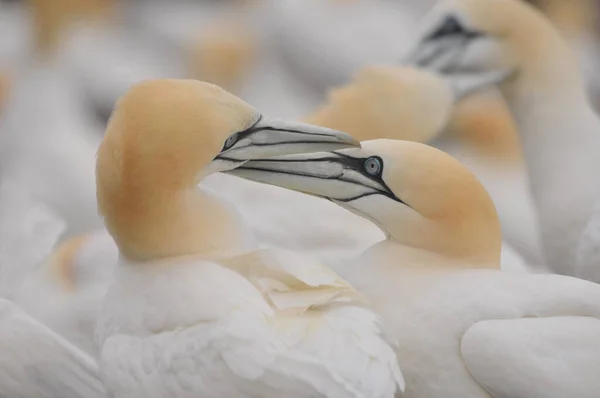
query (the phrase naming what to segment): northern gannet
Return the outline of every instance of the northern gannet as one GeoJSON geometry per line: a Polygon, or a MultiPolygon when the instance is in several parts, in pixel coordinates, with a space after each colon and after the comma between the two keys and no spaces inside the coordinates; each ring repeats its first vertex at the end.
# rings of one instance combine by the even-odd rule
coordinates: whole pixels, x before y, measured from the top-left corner
{"type": "MultiPolygon", "coordinates": [[[[439,135],[451,124],[453,130],[464,134],[482,127],[490,128],[509,134],[511,126],[503,116],[508,117],[506,109],[483,104],[488,113],[484,117],[474,118],[472,108],[481,109],[483,99],[479,95],[471,96],[496,80],[499,76],[494,74],[471,77],[457,76],[447,78],[418,69],[394,66],[371,66],[360,71],[352,81],[331,91],[325,104],[303,120],[310,123],[347,132],[359,140],[386,138],[428,143],[434,140],[439,143],[439,135]],[[489,110],[497,112],[490,115],[489,110]],[[481,126],[487,122],[488,126],[481,126]]],[[[514,201],[515,191],[504,193],[511,180],[501,173],[506,169],[496,170],[503,165],[494,162],[495,167],[487,163],[472,161],[468,166],[488,177],[486,182],[494,188],[494,200],[504,205],[501,220],[507,242],[503,243],[503,269],[518,270],[530,270],[531,255],[525,262],[523,253],[536,255],[535,247],[529,251],[528,238],[535,239],[537,230],[519,233],[518,221],[528,220],[527,216],[533,213],[514,201]],[[516,249],[510,248],[512,241],[517,244],[516,249]]],[[[443,142],[442,149],[466,154],[459,149],[443,142]]],[[[532,261],[536,265],[542,261],[532,261]]]]}
{"type": "Polygon", "coordinates": [[[112,286],[108,290],[96,328],[99,364],[107,390],[116,398],[136,396],[155,397],[191,396],[218,397],[391,397],[404,386],[393,350],[385,340],[376,315],[363,305],[357,292],[332,272],[309,259],[281,250],[260,250],[236,210],[211,191],[197,188],[198,182],[210,174],[233,169],[253,158],[329,148],[345,148],[360,145],[348,135],[334,130],[268,118],[238,98],[213,85],[191,80],[152,80],[135,85],[118,102],[97,155],[97,181],[98,204],[108,230],[118,246],[121,258],[112,286]]]}
{"type": "Polygon", "coordinates": [[[335,269],[366,297],[399,342],[398,360],[408,383],[403,397],[538,398],[582,397],[594,398],[600,389],[600,285],[575,278],[556,275],[515,274],[500,271],[501,231],[495,208],[487,192],[470,171],[450,156],[432,147],[409,141],[376,140],[362,142],[362,148],[249,161],[229,174],[292,189],[325,198],[374,223],[386,233],[387,239],[375,245],[352,261],[339,264],[335,269]]]}
{"type": "Polygon", "coordinates": [[[568,46],[548,20],[532,6],[516,0],[449,0],[441,3],[424,19],[420,39],[408,58],[414,63],[427,68],[432,67],[448,73],[471,73],[495,71],[506,74],[506,80],[499,86],[517,123],[523,150],[529,173],[531,190],[537,208],[545,256],[552,271],[561,274],[585,277],[589,273],[578,268],[576,252],[592,215],[595,203],[600,199],[600,184],[596,183],[596,172],[600,167],[600,121],[588,101],[582,76],[568,46]]]}
{"type": "Polygon", "coordinates": [[[0,396],[8,398],[54,398],[58,397],[81,398],[107,398],[95,361],[89,356],[80,351],[48,328],[34,319],[13,303],[0,297],[0,368],[0,396]]]}

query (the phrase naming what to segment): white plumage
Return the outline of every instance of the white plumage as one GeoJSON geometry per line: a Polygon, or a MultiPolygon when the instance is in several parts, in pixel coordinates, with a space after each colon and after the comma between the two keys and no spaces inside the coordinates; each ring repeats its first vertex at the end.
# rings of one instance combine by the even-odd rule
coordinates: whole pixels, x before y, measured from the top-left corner
{"type": "Polygon", "coordinates": [[[381,326],[376,316],[369,310],[360,308],[360,296],[334,274],[304,258],[285,251],[263,251],[238,259],[240,266],[225,267],[218,261],[183,259],[174,263],[158,261],[154,264],[120,264],[116,283],[108,292],[103,315],[99,318],[97,334],[104,377],[117,396],[127,396],[135,391],[148,397],[187,396],[203,395],[209,397],[283,396],[306,397],[318,396],[337,397],[392,397],[397,383],[403,385],[401,375],[395,366],[395,357],[381,334],[381,326]],[[130,297],[134,290],[138,299],[130,297]]]}
{"type": "Polygon", "coordinates": [[[411,269],[412,264],[399,261],[375,262],[367,255],[356,261],[355,266],[335,268],[359,291],[365,295],[399,342],[398,359],[407,383],[406,397],[439,396],[464,397],[580,397],[593,398],[600,388],[600,382],[596,376],[600,365],[600,285],[564,276],[515,274],[484,270],[439,270],[433,273],[411,269]]]}
{"type": "Polygon", "coordinates": [[[7,398],[105,398],[106,393],[99,377],[97,366],[92,358],[80,351],[58,335],[31,317],[10,301],[0,298],[0,368],[0,397],[7,398]]]}
{"type": "Polygon", "coordinates": [[[385,232],[387,239],[376,244],[354,259],[337,262],[331,266],[366,298],[397,342],[398,361],[406,380],[406,390],[402,396],[410,398],[433,397],[513,398],[524,397],[594,397],[600,388],[597,372],[600,367],[600,285],[571,277],[500,271],[501,230],[491,198],[474,176],[455,160],[439,151],[424,145],[405,141],[375,140],[363,142],[361,148],[315,154],[299,155],[251,161],[230,172],[239,176],[321,196],[373,222],[385,232]]]}
{"type": "Polygon", "coordinates": [[[94,164],[95,152],[100,139],[100,128],[88,116],[82,102],[81,94],[61,69],[46,63],[32,63],[19,74],[12,93],[7,102],[0,125],[0,179],[9,179],[26,191],[36,201],[46,205],[67,224],[66,237],[88,232],[103,225],[97,214],[94,181],[94,164]]]}

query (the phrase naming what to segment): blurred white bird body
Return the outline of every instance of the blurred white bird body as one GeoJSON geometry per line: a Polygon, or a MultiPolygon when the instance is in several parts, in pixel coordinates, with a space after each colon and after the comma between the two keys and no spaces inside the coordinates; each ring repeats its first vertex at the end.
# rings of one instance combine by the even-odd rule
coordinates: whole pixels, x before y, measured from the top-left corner
{"type": "MultiPolygon", "coordinates": [[[[525,156],[528,166],[533,197],[537,205],[543,240],[549,263],[554,271],[564,274],[579,276],[574,270],[576,266],[576,252],[585,229],[591,219],[594,207],[600,197],[600,183],[596,182],[596,170],[600,169],[600,121],[587,102],[584,95],[580,99],[572,98],[562,90],[557,100],[553,102],[551,94],[544,95],[542,88],[535,88],[543,97],[527,107],[527,115],[520,104],[512,108],[520,125],[525,156]]],[[[593,266],[600,269],[600,261],[593,266]]],[[[595,243],[600,246],[600,240],[595,243]]]]}
{"type": "Polygon", "coordinates": [[[411,34],[415,31],[419,16],[404,2],[395,2],[359,0],[350,1],[318,0],[288,0],[275,2],[271,6],[272,36],[287,67],[319,93],[323,93],[323,87],[329,88],[345,83],[359,70],[372,64],[397,64],[397,55],[407,49],[410,44],[411,34]]]}
{"type": "Polygon", "coordinates": [[[600,203],[598,203],[594,209],[592,216],[586,228],[583,233],[582,238],[577,249],[577,267],[575,273],[577,276],[591,281],[600,281],[600,267],[597,265],[600,264],[600,240],[600,203]]]}
{"type": "Polygon", "coordinates": [[[13,295],[13,300],[31,315],[73,344],[90,355],[94,354],[94,341],[93,337],[96,318],[101,309],[102,301],[111,282],[118,260],[118,250],[105,229],[98,232],[68,239],[56,247],[53,253],[24,279],[13,295]]]}
{"type": "Polygon", "coordinates": [[[0,66],[2,69],[17,70],[21,63],[26,59],[30,49],[30,33],[28,29],[29,16],[25,7],[18,2],[3,2],[0,5],[0,66]]]}
{"type": "Polygon", "coordinates": [[[597,373],[600,368],[600,285],[579,279],[555,275],[533,275],[500,271],[501,233],[499,221],[491,198],[472,173],[450,156],[430,147],[406,141],[376,140],[363,142],[361,148],[315,154],[297,155],[250,161],[229,173],[242,177],[324,197],[378,225],[388,237],[353,260],[341,262],[333,268],[365,296],[398,341],[397,355],[408,386],[402,397],[552,398],[569,397],[595,397],[600,387],[597,373]]]}
{"type": "Polygon", "coordinates": [[[238,397],[391,397],[404,386],[394,353],[375,314],[366,307],[360,295],[334,273],[313,260],[285,250],[260,250],[240,214],[228,203],[196,183],[205,176],[243,164],[246,157],[359,145],[349,135],[333,130],[267,118],[237,98],[212,85],[195,81],[160,80],[145,82],[133,87],[119,102],[98,153],[97,172],[98,202],[109,232],[119,248],[120,262],[97,322],[95,335],[101,372],[107,388],[113,397],[145,396],[158,398],[175,396],[238,397]]]}
{"type": "Polygon", "coordinates": [[[106,393],[99,377],[97,365],[92,358],[80,351],[48,328],[35,320],[10,301],[0,298],[0,361],[0,398],[53,398],[58,397],[81,398],[106,398],[106,393]]]}
{"type": "Polygon", "coordinates": [[[64,221],[59,218],[44,204],[33,200],[27,191],[10,180],[0,181],[0,297],[11,299],[17,289],[30,274],[52,251],[55,245],[66,228],[64,221]]]}
{"type": "MultiPolygon", "coordinates": [[[[3,229],[0,254],[2,282],[2,296],[12,300],[41,322],[81,349],[92,354],[93,342],[93,324],[110,279],[110,268],[98,266],[98,261],[72,247],[72,240],[102,228],[102,219],[98,216],[94,181],[96,148],[101,137],[99,126],[88,118],[81,93],[61,68],[44,62],[30,66],[19,73],[3,113],[0,128],[0,176],[3,193],[0,197],[1,219],[3,229]],[[97,279],[88,276],[94,266],[99,274],[97,279]],[[70,281],[59,271],[66,269],[70,281]],[[65,254],[65,247],[73,252],[65,254]]],[[[103,259],[116,262],[116,248],[103,242],[103,259]]]]}
{"type": "Polygon", "coordinates": [[[95,153],[100,136],[93,136],[101,130],[86,117],[78,91],[60,69],[42,63],[25,69],[17,77],[3,113],[0,138],[0,168],[3,179],[9,179],[26,190],[35,201],[45,204],[60,218],[67,223],[66,237],[80,234],[101,227],[101,220],[97,215],[94,183],[93,185],[95,153]]]}
{"type": "Polygon", "coordinates": [[[272,250],[240,258],[242,271],[222,265],[221,261],[213,261],[189,259],[158,261],[154,264],[120,264],[116,277],[118,281],[108,292],[105,307],[111,318],[102,317],[97,334],[102,346],[101,361],[111,367],[104,372],[108,383],[118,389],[115,396],[125,396],[132,391],[140,391],[140,383],[146,397],[180,396],[188,391],[202,391],[210,397],[280,396],[307,397],[317,396],[340,397],[356,396],[393,397],[394,383],[383,385],[377,379],[395,359],[382,341],[372,335],[372,328],[378,328],[378,321],[371,311],[359,307],[337,306],[332,303],[353,303],[355,293],[333,274],[288,252],[272,250]],[[150,354],[157,362],[157,368],[148,373],[141,362],[130,360],[150,354]],[[276,307],[270,306],[256,287],[256,282],[263,284],[265,292],[279,285],[268,294],[276,307]],[[300,287],[324,291],[311,294],[293,293],[300,287]],[[131,299],[131,291],[149,298],[150,302],[131,299]],[[277,291],[287,282],[294,292],[277,291]],[[324,301],[330,301],[333,305],[321,307],[324,301]],[[313,311],[304,312],[308,306],[315,306],[313,311]],[[158,350],[162,353],[158,357],[150,353],[158,350]],[[361,342],[356,351],[354,338],[361,342]],[[250,256],[257,256],[253,266],[250,256]]]}
{"type": "Polygon", "coordinates": [[[66,32],[64,42],[60,50],[61,65],[85,95],[83,99],[89,107],[95,110],[101,122],[106,122],[116,101],[130,86],[143,80],[153,78],[182,77],[186,75],[181,50],[167,41],[160,42],[156,37],[145,37],[140,29],[125,26],[117,21],[90,21],[84,20],[74,25],[66,32]]]}

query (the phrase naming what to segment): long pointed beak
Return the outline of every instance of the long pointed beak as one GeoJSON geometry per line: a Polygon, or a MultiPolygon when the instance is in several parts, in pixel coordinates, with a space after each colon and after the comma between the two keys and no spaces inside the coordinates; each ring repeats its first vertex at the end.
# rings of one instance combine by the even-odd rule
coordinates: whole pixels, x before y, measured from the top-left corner
{"type": "Polygon", "coordinates": [[[300,153],[306,153],[335,150],[356,147],[360,147],[360,143],[347,133],[335,130],[303,123],[286,121],[278,119],[261,116],[253,126],[242,132],[238,133],[237,142],[231,148],[220,153],[216,159],[239,161],[268,158],[275,156],[300,153]]]}
{"type": "Polygon", "coordinates": [[[325,152],[321,153],[300,154],[250,161],[233,170],[226,173],[250,180],[276,186],[320,197],[339,202],[348,202],[368,196],[380,194],[403,203],[387,186],[380,177],[370,176],[362,171],[365,158],[359,158],[336,152],[325,152]]]}

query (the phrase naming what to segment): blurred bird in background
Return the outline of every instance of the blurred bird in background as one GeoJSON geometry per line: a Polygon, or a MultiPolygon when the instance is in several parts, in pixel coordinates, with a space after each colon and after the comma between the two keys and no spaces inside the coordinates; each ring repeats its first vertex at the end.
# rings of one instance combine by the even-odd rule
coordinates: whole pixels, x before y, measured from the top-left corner
{"type": "MultiPolygon", "coordinates": [[[[510,78],[494,70],[480,70],[480,64],[509,62],[511,52],[477,53],[474,62],[467,51],[437,58],[434,53],[422,55],[427,62],[414,62],[414,51],[435,26],[443,47],[454,43],[470,26],[462,19],[479,21],[473,11],[487,1],[500,4],[501,0],[441,0],[385,0],[4,0],[0,2],[0,339],[0,397],[34,398],[107,396],[97,364],[95,325],[108,290],[122,267],[123,256],[98,211],[96,179],[97,152],[116,104],[132,87],[148,79],[192,79],[215,84],[274,119],[291,120],[342,131],[362,142],[388,138],[401,156],[421,153],[421,145],[395,144],[396,139],[430,145],[452,156],[471,172],[489,195],[499,219],[501,259],[494,267],[494,276],[460,275],[462,290],[445,279],[440,284],[412,271],[424,257],[396,255],[402,270],[391,272],[386,262],[362,256],[366,250],[391,241],[387,218],[368,217],[355,207],[321,199],[325,195],[312,185],[298,192],[220,172],[201,176],[198,187],[232,204],[242,216],[259,249],[297,252],[336,270],[383,316],[385,333],[390,331],[402,343],[396,351],[410,397],[464,397],[468,390],[480,397],[551,397],[542,385],[524,382],[508,392],[501,387],[511,376],[499,371],[497,347],[518,346],[552,370],[545,374],[566,382],[555,393],[581,398],[594,386],[583,362],[576,361],[569,333],[581,331],[586,352],[594,353],[600,346],[596,328],[580,316],[598,317],[596,286],[600,279],[600,200],[594,196],[600,184],[594,176],[597,159],[595,114],[600,108],[600,3],[592,0],[503,0],[530,11],[515,14],[511,27],[495,26],[494,10],[485,11],[473,37],[494,40],[496,34],[522,37],[529,62],[545,55],[549,36],[561,57],[547,58],[537,72],[540,76],[553,73],[548,81],[581,81],[581,94],[557,103],[542,86],[512,85],[510,78]],[[465,366],[450,367],[447,375],[428,359],[440,356],[455,362],[455,339],[469,326],[465,319],[486,320],[495,315],[511,318],[511,324],[474,327],[465,342],[465,366]],[[548,321],[556,335],[545,335],[537,347],[528,346],[524,317],[542,314],[566,318],[548,321]],[[440,352],[424,330],[430,327],[447,330],[440,352]],[[562,352],[571,374],[552,372],[554,354],[562,352]],[[446,10],[455,19],[432,24],[432,7],[446,10]],[[590,284],[554,277],[536,279],[530,275],[555,273],[589,280],[590,284]],[[497,365],[497,380],[490,380],[479,360],[497,365]],[[455,316],[465,322],[450,325],[446,316],[455,316]],[[493,348],[481,346],[485,339],[498,342],[493,348]],[[419,313],[436,326],[423,326],[419,313]],[[467,372],[477,380],[475,385],[466,379],[467,372]],[[428,286],[428,294],[421,294],[419,286],[428,286]],[[528,98],[525,105],[516,101],[524,95],[528,98]],[[573,64],[567,71],[556,65],[573,64]],[[537,17],[526,19],[532,9],[537,17]],[[577,382],[581,389],[568,389],[577,382]],[[387,302],[397,296],[396,305],[387,302]]],[[[532,364],[505,347],[514,368],[526,375],[532,364]]],[[[424,185],[406,186],[418,190],[444,173],[420,174],[424,185]]],[[[456,262],[443,257],[432,262],[434,270],[456,262]]],[[[162,90],[153,90],[153,101],[170,101],[162,90]]],[[[444,238],[432,233],[423,237],[445,245],[444,238]]],[[[565,84],[561,92],[570,93],[576,84],[565,84]]],[[[483,236],[492,227],[477,226],[483,236]]],[[[163,120],[155,126],[167,126],[173,120],[163,120]]],[[[346,185],[332,185],[343,194],[346,185]]],[[[461,221],[469,226],[467,209],[461,221]]],[[[588,367],[599,372],[596,361],[588,367]]]]}

